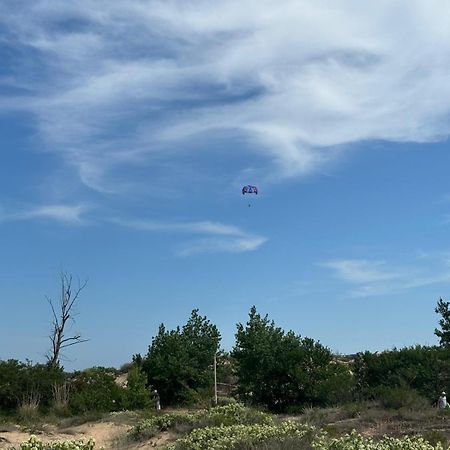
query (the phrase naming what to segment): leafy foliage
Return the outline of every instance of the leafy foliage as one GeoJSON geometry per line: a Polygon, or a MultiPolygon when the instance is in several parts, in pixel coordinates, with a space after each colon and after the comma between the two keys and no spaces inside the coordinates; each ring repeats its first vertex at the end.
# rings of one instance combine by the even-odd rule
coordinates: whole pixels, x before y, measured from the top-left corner
{"type": "Polygon", "coordinates": [[[65,376],[62,370],[58,367],[52,367],[42,364],[33,364],[30,362],[23,363],[16,360],[9,360],[5,361],[0,361],[0,410],[5,411],[15,411],[29,396],[38,396],[40,406],[45,408],[51,406],[53,398],[52,388],[55,383],[59,383],[64,380],[65,376]]]}
{"type": "Polygon", "coordinates": [[[404,386],[400,387],[383,387],[379,389],[377,397],[381,404],[384,408],[393,409],[407,408],[417,410],[422,410],[429,406],[429,402],[416,391],[408,386],[404,386]]]}
{"type": "Polygon", "coordinates": [[[197,399],[198,393],[202,391],[210,391],[213,384],[213,374],[212,367],[214,356],[218,350],[220,339],[220,334],[216,326],[211,323],[207,318],[199,315],[198,310],[193,310],[189,319],[182,328],[178,327],[174,330],[168,331],[162,323],[158,333],[153,339],[146,357],[141,364],[148,378],[148,383],[157,389],[161,398],[161,402],[166,405],[175,404],[192,403],[197,399]]]}
{"type": "Polygon", "coordinates": [[[435,311],[438,314],[440,314],[441,318],[439,321],[440,330],[435,328],[435,334],[440,340],[440,345],[444,347],[450,347],[450,302],[445,301],[441,298],[438,302],[435,311]]]}
{"type": "Polygon", "coordinates": [[[279,424],[264,424],[242,425],[236,425],[216,427],[210,427],[193,430],[186,438],[180,439],[167,448],[170,450],[226,450],[235,448],[237,445],[242,443],[253,444],[263,442],[274,438],[280,440],[288,437],[295,436],[301,438],[307,435],[310,431],[310,427],[304,425],[300,425],[290,421],[286,421],[279,424]]]}
{"type": "Polygon", "coordinates": [[[76,372],[72,378],[73,394],[70,403],[70,407],[76,414],[92,411],[106,412],[121,409],[124,403],[125,394],[125,390],[116,384],[115,379],[115,373],[110,369],[99,367],[94,367],[81,372],[76,372]]]}
{"type": "Polygon", "coordinates": [[[350,434],[337,438],[331,439],[324,435],[319,437],[314,440],[312,446],[314,450],[352,450],[356,449],[361,450],[442,450],[442,445],[439,443],[434,446],[422,438],[420,437],[408,437],[400,438],[384,437],[381,441],[376,441],[370,438],[362,436],[354,431],[350,434]]]}
{"type": "Polygon", "coordinates": [[[364,352],[356,356],[353,367],[360,397],[366,399],[377,399],[384,388],[406,388],[413,389],[433,402],[443,389],[447,390],[450,386],[450,349],[435,347],[428,347],[416,346],[377,353],[364,352]]]}
{"type": "Polygon", "coordinates": [[[242,404],[237,403],[213,408],[207,410],[201,410],[194,413],[169,413],[155,416],[151,418],[143,420],[130,430],[131,437],[135,439],[143,439],[151,437],[160,432],[181,424],[185,425],[189,425],[193,428],[201,428],[215,426],[228,426],[240,424],[273,424],[273,419],[269,414],[246,407],[242,404]]]}
{"type": "Polygon", "coordinates": [[[249,320],[245,327],[241,324],[237,325],[236,343],[233,353],[236,363],[236,371],[239,381],[238,393],[241,397],[256,404],[262,404],[274,410],[284,410],[293,405],[316,405],[325,404],[329,401],[327,389],[327,385],[332,377],[344,377],[348,382],[350,378],[348,370],[344,370],[336,364],[332,364],[332,354],[329,349],[309,338],[302,338],[291,331],[286,333],[269,320],[267,315],[263,317],[252,307],[249,316],[249,320]]]}
{"type": "Polygon", "coordinates": [[[22,443],[19,450],[93,450],[95,446],[95,440],[91,438],[87,441],[66,441],[60,442],[44,443],[34,436],[31,436],[30,439],[22,443]]]}
{"type": "MultiPolygon", "coordinates": [[[[433,444],[421,437],[411,437],[395,438],[386,436],[382,439],[378,440],[363,436],[355,431],[349,434],[335,438],[330,437],[326,432],[307,425],[303,425],[290,421],[286,421],[279,423],[223,426],[195,429],[186,436],[165,447],[168,450],[285,450],[301,449],[326,450],[444,450],[439,438],[433,444]]],[[[92,438],[87,441],[69,441],[45,443],[33,436],[27,441],[22,443],[19,450],[94,450],[95,442],[92,438]]]]}
{"type": "Polygon", "coordinates": [[[128,373],[127,382],[127,387],[125,392],[126,402],[126,407],[131,410],[148,408],[152,403],[150,395],[150,390],[146,387],[147,379],[146,375],[139,366],[133,366],[128,373]]]}

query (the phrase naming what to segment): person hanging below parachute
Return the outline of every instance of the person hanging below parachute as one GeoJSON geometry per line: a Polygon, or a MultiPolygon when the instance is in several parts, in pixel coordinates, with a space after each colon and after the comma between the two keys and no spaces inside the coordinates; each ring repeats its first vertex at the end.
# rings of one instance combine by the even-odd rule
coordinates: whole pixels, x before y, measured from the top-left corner
{"type": "MultiPolygon", "coordinates": [[[[248,194],[253,194],[257,195],[258,193],[258,189],[256,186],[250,185],[246,185],[242,187],[242,193],[243,195],[248,194]]],[[[250,201],[248,204],[249,208],[251,205],[250,201]]]]}

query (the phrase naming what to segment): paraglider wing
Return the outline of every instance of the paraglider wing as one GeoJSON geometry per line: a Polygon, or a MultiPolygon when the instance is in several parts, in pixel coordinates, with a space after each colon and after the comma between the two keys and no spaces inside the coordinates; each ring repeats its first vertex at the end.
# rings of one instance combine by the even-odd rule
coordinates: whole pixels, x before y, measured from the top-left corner
{"type": "Polygon", "coordinates": [[[242,190],[242,194],[251,193],[258,194],[258,188],[255,186],[249,185],[245,185],[247,186],[243,186],[242,190]]]}

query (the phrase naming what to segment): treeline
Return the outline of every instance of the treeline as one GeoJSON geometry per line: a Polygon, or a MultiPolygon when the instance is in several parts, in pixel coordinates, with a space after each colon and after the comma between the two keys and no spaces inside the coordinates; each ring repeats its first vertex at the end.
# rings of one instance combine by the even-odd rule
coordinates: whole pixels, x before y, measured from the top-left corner
{"type": "Polygon", "coordinates": [[[229,354],[220,350],[220,332],[214,324],[194,310],[184,326],[168,331],[163,324],[153,339],[146,355],[136,354],[122,372],[127,374],[125,383],[118,383],[119,370],[97,367],[67,374],[59,364],[40,364],[24,363],[14,360],[0,361],[0,412],[7,413],[29,414],[37,411],[62,415],[80,414],[92,411],[113,411],[127,409],[143,409],[153,406],[157,391],[163,406],[207,404],[211,402],[214,386],[214,360],[216,364],[218,385],[227,387],[227,397],[222,402],[238,399],[248,404],[259,405],[274,411],[299,411],[310,406],[330,406],[365,400],[377,400],[387,407],[396,408],[433,402],[441,391],[450,389],[450,357],[448,325],[450,321],[449,304],[441,299],[435,311],[442,316],[435,334],[440,338],[440,346],[417,346],[374,353],[366,352],[351,356],[337,356],[319,342],[282,329],[266,316],[261,315],[252,306],[247,323],[237,325],[235,346],[229,354]]]}
{"type": "Polygon", "coordinates": [[[105,412],[127,409],[142,409],[151,406],[152,402],[148,392],[146,376],[136,367],[131,367],[128,373],[127,386],[122,386],[115,381],[120,374],[118,370],[111,368],[95,367],[71,373],[64,372],[63,368],[42,364],[23,363],[15,360],[0,361],[0,412],[4,414],[17,413],[25,419],[29,418],[38,413],[52,413],[58,416],[78,415],[92,411],[105,412]]]}

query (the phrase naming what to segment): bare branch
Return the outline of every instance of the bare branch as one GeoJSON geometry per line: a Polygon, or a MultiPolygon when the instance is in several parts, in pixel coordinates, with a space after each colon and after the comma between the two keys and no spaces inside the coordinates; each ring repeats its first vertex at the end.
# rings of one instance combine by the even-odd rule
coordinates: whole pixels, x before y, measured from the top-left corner
{"type": "Polygon", "coordinates": [[[63,271],[60,274],[60,296],[57,308],[52,300],[46,296],[46,298],[51,307],[53,319],[52,324],[52,331],[49,337],[52,344],[52,347],[47,356],[48,364],[52,366],[58,365],[61,355],[61,349],[87,341],[89,339],[81,339],[80,333],[73,336],[65,337],[66,326],[69,319],[74,322],[74,317],[73,309],[75,304],[78,299],[80,294],[87,284],[88,280],[85,280],[82,284],[78,278],[78,286],[75,290],[72,285],[73,281],[72,275],[63,271]]]}
{"type": "Polygon", "coordinates": [[[75,342],[71,342],[73,343],[63,345],[60,347],[61,349],[64,348],[77,344],[85,342],[87,342],[90,340],[88,339],[81,339],[83,340],[78,340],[75,342]]]}
{"type": "Polygon", "coordinates": [[[48,297],[46,295],[46,298],[51,307],[54,320],[53,324],[55,325],[59,325],[58,318],[56,314],[52,300],[48,297]]]}

